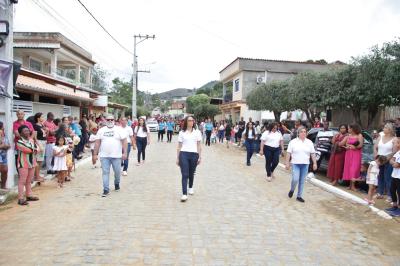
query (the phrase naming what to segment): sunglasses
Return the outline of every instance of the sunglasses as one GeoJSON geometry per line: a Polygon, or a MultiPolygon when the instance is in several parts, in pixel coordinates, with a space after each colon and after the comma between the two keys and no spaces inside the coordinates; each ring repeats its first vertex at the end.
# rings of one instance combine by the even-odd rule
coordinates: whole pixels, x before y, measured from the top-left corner
{"type": "Polygon", "coordinates": [[[114,119],[106,119],[106,121],[114,121],[114,119]]]}

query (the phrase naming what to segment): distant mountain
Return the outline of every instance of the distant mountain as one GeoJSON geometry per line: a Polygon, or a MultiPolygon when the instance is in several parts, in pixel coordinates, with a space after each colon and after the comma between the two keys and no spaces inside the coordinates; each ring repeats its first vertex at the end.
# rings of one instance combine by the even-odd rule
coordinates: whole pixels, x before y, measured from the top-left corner
{"type": "Polygon", "coordinates": [[[183,97],[187,97],[191,96],[195,94],[195,91],[191,89],[179,88],[178,89],[174,89],[169,91],[163,92],[158,94],[160,98],[160,100],[170,100],[174,98],[183,97]]]}
{"type": "Polygon", "coordinates": [[[214,80],[216,81],[211,81],[205,84],[199,88],[198,89],[198,90],[202,90],[211,89],[220,81],[214,80]]]}

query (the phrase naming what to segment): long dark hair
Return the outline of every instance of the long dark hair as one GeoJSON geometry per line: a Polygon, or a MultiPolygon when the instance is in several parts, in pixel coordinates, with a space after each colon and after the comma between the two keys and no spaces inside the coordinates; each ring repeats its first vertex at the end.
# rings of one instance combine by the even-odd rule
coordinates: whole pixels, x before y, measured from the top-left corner
{"type": "Polygon", "coordinates": [[[351,129],[352,129],[353,133],[358,134],[356,135],[361,134],[361,127],[357,124],[352,124],[348,127],[351,129]]]}
{"type": "Polygon", "coordinates": [[[44,113],[39,112],[34,115],[34,119],[35,123],[38,123],[40,118],[43,114],[44,113]]]}
{"type": "Polygon", "coordinates": [[[58,146],[59,145],[59,141],[60,139],[64,139],[64,144],[62,145],[66,145],[66,140],[64,135],[58,135],[56,138],[56,140],[55,145],[58,146]]]}
{"type": "Polygon", "coordinates": [[[138,132],[140,125],[140,120],[143,120],[143,124],[142,128],[143,132],[146,132],[147,134],[147,129],[146,122],[144,118],[139,118],[137,127],[137,131],[135,132],[138,132]]]}
{"type": "Polygon", "coordinates": [[[253,125],[252,130],[253,138],[257,137],[256,136],[255,131],[254,124],[251,122],[248,122],[246,126],[245,133],[246,140],[248,138],[249,126],[250,123],[253,125]]]}
{"type": "Polygon", "coordinates": [[[278,127],[277,128],[278,131],[279,124],[275,122],[271,123],[270,123],[267,128],[267,129],[270,133],[274,127],[278,127]]]}
{"type": "Polygon", "coordinates": [[[66,129],[67,128],[65,124],[63,123],[62,122],[59,126],[59,127],[55,133],[56,138],[60,137],[64,137],[64,138],[68,135],[66,129]]]}
{"type": "Polygon", "coordinates": [[[193,130],[197,129],[196,123],[195,122],[195,118],[192,116],[188,116],[184,119],[183,128],[182,126],[182,131],[184,131],[184,133],[187,129],[188,118],[192,118],[194,120],[193,123],[193,130]]]}

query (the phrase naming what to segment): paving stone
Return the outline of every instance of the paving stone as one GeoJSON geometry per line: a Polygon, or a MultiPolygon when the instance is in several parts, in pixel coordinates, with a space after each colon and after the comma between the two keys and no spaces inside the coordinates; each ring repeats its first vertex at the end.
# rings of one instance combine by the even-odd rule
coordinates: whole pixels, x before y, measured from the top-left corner
{"type": "Polygon", "coordinates": [[[0,247],[0,265],[24,265],[28,261],[35,265],[249,265],[396,265],[400,260],[398,245],[394,248],[370,233],[371,226],[380,226],[386,229],[394,239],[400,239],[398,224],[394,221],[380,221],[371,212],[359,211],[359,206],[345,202],[309,184],[305,188],[306,205],[287,198],[290,179],[288,173],[278,168],[277,177],[273,182],[266,182],[263,178],[265,169],[263,159],[253,158],[252,166],[248,167],[243,164],[245,153],[234,148],[227,150],[221,145],[203,148],[203,160],[195,174],[195,193],[185,204],[179,201],[181,191],[180,170],[175,164],[176,143],[154,143],[148,147],[146,164],[138,167],[131,163],[127,176],[121,178],[121,192],[112,191],[109,197],[101,198],[101,173],[99,169],[90,169],[89,164],[78,168],[74,174],[76,178],[62,189],[56,189],[56,182],[48,182],[34,190],[41,200],[33,203],[26,209],[11,203],[12,208],[1,212],[0,219],[1,236],[0,247]]]}

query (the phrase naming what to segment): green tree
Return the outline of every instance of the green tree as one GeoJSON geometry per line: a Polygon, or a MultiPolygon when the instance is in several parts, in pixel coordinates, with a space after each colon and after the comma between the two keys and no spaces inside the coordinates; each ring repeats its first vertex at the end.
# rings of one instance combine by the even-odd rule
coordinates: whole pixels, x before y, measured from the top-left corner
{"type": "Polygon", "coordinates": [[[276,121],[280,122],[280,116],[283,111],[289,111],[292,109],[290,99],[291,101],[290,95],[291,93],[289,83],[288,81],[275,81],[270,83],[261,85],[256,88],[250,92],[248,96],[246,97],[246,101],[250,109],[255,110],[267,110],[273,112],[276,121]]]}
{"type": "Polygon", "coordinates": [[[304,72],[297,75],[291,79],[290,84],[291,89],[290,92],[290,98],[288,102],[290,102],[293,109],[299,109],[303,111],[306,115],[308,120],[313,123],[316,114],[315,110],[321,109],[325,104],[323,100],[324,98],[324,82],[323,84],[324,77],[321,73],[315,72],[304,72]]]}
{"type": "Polygon", "coordinates": [[[209,96],[205,94],[197,94],[187,98],[186,103],[187,103],[187,107],[186,111],[193,114],[196,107],[203,104],[209,104],[210,100],[209,96]]]}
{"type": "Polygon", "coordinates": [[[96,64],[93,69],[92,74],[92,89],[93,89],[100,92],[101,93],[105,94],[106,93],[109,86],[108,85],[107,79],[109,75],[109,73],[99,65],[97,64],[96,64]]]}
{"type": "Polygon", "coordinates": [[[220,113],[218,106],[209,104],[210,103],[204,103],[206,104],[201,104],[195,107],[193,113],[197,120],[205,119],[206,118],[211,117],[209,118],[214,118],[214,116],[220,113]]]}
{"type": "Polygon", "coordinates": [[[132,95],[132,87],[130,82],[127,82],[117,77],[117,78],[113,79],[112,82],[112,87],[111,87],[109,92],[109,96],[111,96],[111,101],[114,102],[122,104],[131,105],[132,95]]]}

